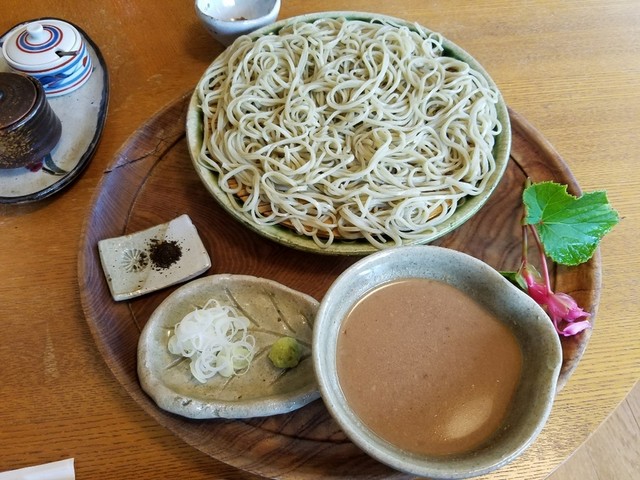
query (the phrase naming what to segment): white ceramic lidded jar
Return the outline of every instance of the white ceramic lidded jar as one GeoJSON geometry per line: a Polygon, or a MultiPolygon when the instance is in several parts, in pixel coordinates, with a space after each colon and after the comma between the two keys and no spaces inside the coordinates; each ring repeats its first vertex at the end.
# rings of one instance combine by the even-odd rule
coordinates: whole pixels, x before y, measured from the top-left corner
{"type": "Polygon", "coordinates": [[[75,27],[64,21],[53,19],[44,19],[18,26],[6,36],[6,40],[2,46],[2,52],[7,62],[12,69],[35,77],[43,86],[45,92],[48,97],[55,97],[69,93],[79,88],[89,79],[93,69],[90,55],[81,34],[75,27]]]}

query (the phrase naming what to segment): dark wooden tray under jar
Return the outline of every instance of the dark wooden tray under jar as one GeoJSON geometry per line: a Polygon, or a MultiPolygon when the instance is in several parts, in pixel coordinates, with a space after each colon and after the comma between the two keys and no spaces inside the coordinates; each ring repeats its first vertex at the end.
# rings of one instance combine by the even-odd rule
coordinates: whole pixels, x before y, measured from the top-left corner
{"type": "MultiPolygon", "coordinates": [[[[100,351],[115,376],[133,398],[156,420],[186,442],[213,457],[243,470],[268,477],[289,478],[377,478],[402,477],[364,454],[347,439],[319,400],[293,413],[265,418],[238,421],[226,420],[192,421],[161,411],[139,387],[136,370],[136,351],[140,331],[155,308],[174,288],[167,289],[129,301],[117,303],[112,300],[101,267],[97,247],[98,240],[130,233],[162,223],[186,213],[192,218],[213,260],[213,265],[206,274],[222,273],[247,274],[268,278],[311,295],[320,300],[336,276],[357,259],[353,257],[328,256],[292,250],[250,231],[228,215],[215,201],[201,183],[192,166],[186,143],[184,125],[189,96],[183,96],[153,117],[131,136],[102,178],[85,226],[79,260],[79,283],[85,316],[100,351]]],[[[469,253],[500,270],[517,270],[521,252],[521,192],[527,175],[534,181],[551,180],[567,184],[571,193],[580,194],[579,186],[564,162],[543,137],[515,112],[511,111],[513,138],[511,160],[503,180],[486,205],[467,223],[435,244],[469,253]]],[[[580,305],[595,316],[600,292],[600,261],[598,251],[592,260],[578,267],[552,269],[552,276],[556,289],[573,295],[580,305]]],[[[591,334],[589,330],[575,337],[563,339],[564,363],[558,385],[562,388],[580,359],[591,334]]]]}

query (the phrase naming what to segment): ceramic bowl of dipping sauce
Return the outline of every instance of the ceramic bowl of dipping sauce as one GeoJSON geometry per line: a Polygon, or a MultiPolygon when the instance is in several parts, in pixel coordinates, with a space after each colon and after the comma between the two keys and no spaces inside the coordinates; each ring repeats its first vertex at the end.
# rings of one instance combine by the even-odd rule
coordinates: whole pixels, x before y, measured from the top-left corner
{"type": "Polygon", "coordinates": [[[279,13],[281,0],[195,0],[196,14],[209,33],[221,43],[226,46],[230,45],[239,36],[248,34],[257,29],[275,22],[279,13]]]}
{"type": "Polygon", "coordinates": [[[435,479],[457,479],[478,476],[500,468],[520,455],[535,439],[545,424],[552,407],[562,360],[561,345],[553,326],[544,311],[527,295],[512,285],[490,266],[467,254],[435,246],[407,246],[381,251],[361,259],[340,275],[322,300],[316,317],[313,342],[313,358],[321,394],[329,411],[352,441],[375,459],[403,472],[435,479]]]}

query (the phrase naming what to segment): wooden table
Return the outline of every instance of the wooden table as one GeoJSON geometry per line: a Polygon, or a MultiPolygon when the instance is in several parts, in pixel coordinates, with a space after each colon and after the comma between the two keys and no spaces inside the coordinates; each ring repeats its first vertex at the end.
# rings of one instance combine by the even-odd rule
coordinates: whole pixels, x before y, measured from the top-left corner
{"type": "MultiPolygon", "coordinates": [[[[146,414],[114,378],[96,347],[81,309],[77,264],[81,231],[99,181],[126,138],[158,110],[194,87],[205,68],[222,49],[199,24],[191,2],[159,1],[151,3],[108,0],[100,2],[3,0],[0,32],[24,20],[46,16],[64,18],[83,28],[100,47],[111,74],[111,94],[106,129],[94,159],[76,183],[48,200],[22,205],[0,205],[0,324],[4,330],[0,350],[0,471],[74,457],[78,479],[183,478],[256,478],[196,451],[146,414]]],[[[625,396],[640,376],[640,330],[636,325],[640,311],[637,290],[640,269],[638,196],[640,178],[637,157],[640,147],[640,6],[637,1],[440,2],[351,0],[348,9],[378,12],[416,21],[447,36],[474,55],[485,66],[500,87],[510,107],[536,126],[566,161],[584,191],[604,189],[623,220],[601,243],[603,285],[595,330],[581,363],[557,399],[549,422],[537,443],[546,445],[544,450],[535,448],[490,478],[530,479],[546,477],[586,439],[625,396]]],[[[280,19],[317,10],[344,10],[344,1],[283,0],[280,19]]]]}

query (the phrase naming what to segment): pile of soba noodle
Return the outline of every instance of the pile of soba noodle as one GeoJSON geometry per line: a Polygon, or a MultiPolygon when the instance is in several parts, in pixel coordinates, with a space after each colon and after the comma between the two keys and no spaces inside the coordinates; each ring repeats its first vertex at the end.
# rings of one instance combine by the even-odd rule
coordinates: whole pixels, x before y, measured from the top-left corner
{"type": "Polygon", "coordinates": [[[199,162],[217,173],[219,185],[239,211],[259,225],[285,224],[325,247],[337,239],[366,239],[377,248],[418,240],[448,219],[465,197],[482,193],[495,167],[492,151],[495,137],[501,130],[496,111],[498,95],[481,75],[464,62],[444,56],[441,36],[391,24],[339,19],[321,19],[311,23],[300,22],[253,41],[246,37],[240,38],[209,67],[198,88],[204,119],[204,140],[199,162]]]}

